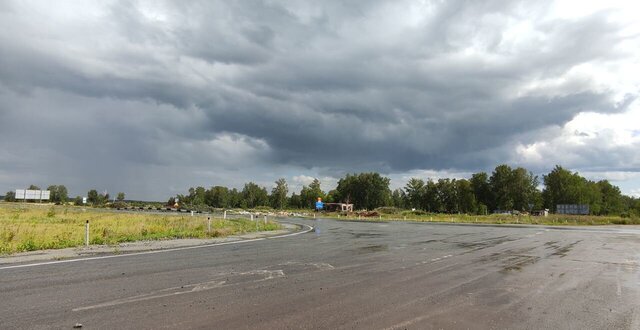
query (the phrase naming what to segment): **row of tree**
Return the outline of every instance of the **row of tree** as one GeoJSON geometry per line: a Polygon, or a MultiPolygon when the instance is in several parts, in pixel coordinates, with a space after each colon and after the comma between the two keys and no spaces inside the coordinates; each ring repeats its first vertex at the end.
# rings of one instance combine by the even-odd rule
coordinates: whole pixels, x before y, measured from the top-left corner
{"type": "MultiPolygon", "coordinates": [[[[540,183],[539,178],[522,167],[512,168],[507,165],[498,165],[491,174],[483,172],[475,173],[468,179],[456,179],[442,178],[438,180],[411,178],[404,187],[390,191],[390,179],[373,172],[347,175],[339,180],[336,189],[326,192],[321,189],[320,181],[316,179],[290,195],[288,184],[284,178],[278,179],[271,191],[252,182],[246,183],[242,190],[221,186],[189,188],[188,194],[170,198],[168,204],[173,205],[178,201],[180,205],[195,206],[207,206],[217,208],[251,208],[266,206],[276,209],[295,208],[303,209],[312,208],[318,196],[326,202],[344,202],[354,204],[355,209],[372,209],[385,206],[442,213],[466,213],[485,214],[498,210],[509,210],[528,211],[536,209],[547,208],[555,213],[557,204],[588,204],[593,215],[609,215],[634,213],[640,215],[640,199],[622,195],[620,189],[606,180],[592,181],[557,165],[550,173],[542,176],[543,189],[539,189],[540,183]]],[[[50,201],[60,205],[69,202],[68,191],[64,185],[52,185],[47,188],[50,192],[50,201]]],[[[87,204],[99,206],[111,201],[108,193],[99,193],[94,189],[87,192],[87,204]]],[[[15,201],[15,192],[6,192],[5,201],[15,201]]],[[[125,193],[119,192],[116,199],[120,203],[124,202],[125,193]]],[[[83,198],[79,196],[72,201],[78,205],[83,205],[83,198]]],[[[38,186],[32,185],[27,189],[40,190],[38,186]]]]}
{"type": "MultiPolygon", "coordinates": [[[[389,187],[390,179],[374,172],[354,174],[349,174],[339,180],[336,189],[326,192],[321,189],[320,181],[316,179],[308,185],[303,186],[299,193],[293,192],[289,197],[289,189],[285,178],[278,179],[271,191],[252,182],[246,183],[242,190],[222,186],[189,188],[189,194],[176,196],[181,205],[204,205],[217,208],[253,208],[261,206],[268,206],[276,209],[293,208],[312,208],[318,196],[326,202],[340,202],[353,203],[356,209],[374,209],[378,207],[388,206],[442,213],[466,213],[485,214],[498,210],[510,210],[526,211],[547,208],[555,213],[557,204],[589,204],[591,214],[598,215],[622,214],[632,212],[640,215],[640,200],[622,195],[619,188],[605,180],[591,181],[558,165],[549,173],[542,176],[543,189],[539,189],[540,183],[539,178],[522,167],[512,168],[507,165],[498,165],[491,174],[483,172],[475,173],[468,179],[455,179],[443,178],[436,180],[429,179],[411,178],[404,187],[391,191],[389,187]]],[[[170,206],[177,201],[172,197],[169,201],[170,206]]]]}

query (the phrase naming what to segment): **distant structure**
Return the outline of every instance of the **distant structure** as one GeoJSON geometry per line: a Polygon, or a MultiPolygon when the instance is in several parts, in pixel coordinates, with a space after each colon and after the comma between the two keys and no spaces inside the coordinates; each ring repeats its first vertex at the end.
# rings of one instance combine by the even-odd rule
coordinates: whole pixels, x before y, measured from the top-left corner
{"type": "Polygon", "coordinates": [[[328,211],[329,212],[337,211],[346,212],[353,212],[353,204],[343,203],[324,203],[324,210],[328,211]]]}
{"type": "Polygon", "coordinates": [[[589,205],[587,204],[557,204],[556,211],[557,214],[578,215],[588,215],[589,213],[589,205]]]}
{"type": "Polygon", "coordinates": [[[534,216],[540,216],[547,217],[549,212],[549,209],[543,209],[541,210],[535,210],[531,211],[531,215],[534,216]]]}
{"type": "Polygon", "coordinates": [[[15,195],[16,200],[38,200],[40,201],[45,200],[49,200],[50,198],[50,191],[48,190],[38,190],[20,189],[16,189],[15,194],[15,195]]]}

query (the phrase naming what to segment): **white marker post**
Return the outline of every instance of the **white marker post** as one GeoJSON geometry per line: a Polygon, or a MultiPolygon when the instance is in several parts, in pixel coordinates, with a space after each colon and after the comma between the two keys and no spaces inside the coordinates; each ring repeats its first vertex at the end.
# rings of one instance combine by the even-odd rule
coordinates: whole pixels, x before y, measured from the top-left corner
{"type": "Polygon", "coordinates": [[[89,245],[89,220],[86,220],[85,231],[85,246],[88,247],[89,245]]]}
{"type": "Polygon", "coordinates": [[[208,223],[208,232],[211,232],[211,217],[209,217],[211,216],[207,217],[208,223]]]}
{"type": "Polygon", "coordinates": [[[226,221],[227,217],[227,211],[225,210],[223,214],[223,219],[225,219],[226,221]]]}
{"type": "Polygon", "coordinates": [[[267,217],[265,214],[264,219],[264,223],[266,226],[267,222],[267,217]]]}

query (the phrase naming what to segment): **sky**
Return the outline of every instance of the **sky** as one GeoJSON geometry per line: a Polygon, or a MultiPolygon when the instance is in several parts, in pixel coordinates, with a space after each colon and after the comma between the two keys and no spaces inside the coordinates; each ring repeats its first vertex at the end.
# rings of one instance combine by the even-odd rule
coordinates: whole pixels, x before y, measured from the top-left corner
{"type": "Polygon", "coordinates": [[[0,194],[34,184],[43,187],[63,183],[74,197],[90,190],[126,193],[128,199],[163,200],[197,186],[221,185],[240,188],[250,180],[271,189],[278,178],[286,178],[291,192],[319,177],[323,190],[330,190],[344,174],[375,170],[390,178],[392,188],[403,187],[409,178],[465,178],[478,171],[490,172],[498,165],[522,166],[541,177],[558,164],[593,180],[608,179],[628,195],[640,196],[640,5],[632,1],[187,1],[0,1],[0,194]]]}

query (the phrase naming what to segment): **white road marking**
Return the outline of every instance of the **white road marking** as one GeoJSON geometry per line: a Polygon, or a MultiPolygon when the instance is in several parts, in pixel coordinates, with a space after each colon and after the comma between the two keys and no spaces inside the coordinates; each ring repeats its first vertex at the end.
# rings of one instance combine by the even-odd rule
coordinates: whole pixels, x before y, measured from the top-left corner
{"type": "MultiPolygon", "coordinates": [[[[118,299],[94,305],[75,308],[71,310],[75,312],[99,308],[109,307],[129,303],[149,300],[172,296],[205,291],[210,290],[228,285],[236,285],[240,283],[227,284],[227,280],[212,280],[212,281],[190,284],[178,287],[173,287],[135,296],[118,299]]],[[[246,272],[231,274],[237,276],[243,276],[260,275],[264,277],[251,281],[253,283],[265,281],[277,278],[281,278],[285,276],[284,270],[266,270],[260,269],[246,272]]],[[[221,277],[229,277],[229,274],[227,274],[221,277]]]]}
{"type": "Polygon", "coordinates": [[[177,251],[205,248],[226,245],[237,244],[260,241],[268,239],[273,239],[289,237],[307,233],[313,230],[313,227],[305,224],[301,225],[309,228],[303,231],[277,236],[235,241],[201,245],[166,249],[132,253],[117,255],[100,256],[65,260],[61,260],[27,264],[0,267],[0,270],[22,268],[58,264],[105,259],[118,258],[143,255],[177,251]]]}

